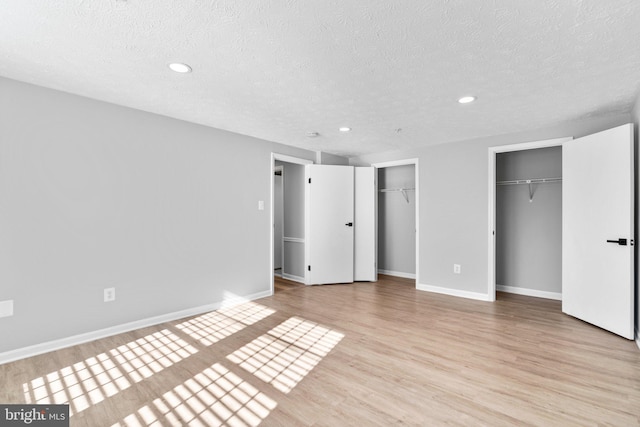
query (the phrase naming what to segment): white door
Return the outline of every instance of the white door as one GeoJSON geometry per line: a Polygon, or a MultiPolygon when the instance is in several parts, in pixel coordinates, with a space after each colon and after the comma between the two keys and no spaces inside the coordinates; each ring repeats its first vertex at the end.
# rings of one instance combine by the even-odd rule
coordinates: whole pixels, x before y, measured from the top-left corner
{"type": "Polygon", "coordinates": [[[377,229],[376,214],[377,211],[376,206],[376,179],[375,168],[371,167],[355,167],[355,190],[354,257],[354,281],[377,281],[377,270],[376,266],[377,254],[376,233],[377,229]]]}
{"type": "Polygon", "coordinates": [[[352,283],[354,279],[354,167],[350,166],[318,165],[306,165],[306,169],[305,216],[305,236],[306,248],[305,252],[306,276],[306,284],[352,283]]]}
{"type": "Polygon", "coordinates": [[[565,313],[615,333],[629,339],[633,339],[634,301],[634,234],[633,217],[634,209],[633,128],[631,123],[568,142],[563,143],[563,214],[562,309],[565,313]]]}

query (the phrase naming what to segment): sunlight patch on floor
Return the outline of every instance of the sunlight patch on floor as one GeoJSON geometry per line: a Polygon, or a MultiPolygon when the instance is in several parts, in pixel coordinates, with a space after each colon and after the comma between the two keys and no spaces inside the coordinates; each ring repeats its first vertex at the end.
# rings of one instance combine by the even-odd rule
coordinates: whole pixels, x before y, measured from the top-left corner
{"type": "Polygon", "coordinates": [[[199,341],[202,345],[209,346],[267,317],[275,312],[275,310],[253,302],[249,302],[243,304],[210,312],[196,317],[176,325],[176,327],[193,338],[199,341]]]}
{"type": "Polygon", "coordinates": [[[284,393],[289,393],[340,341],[344,336],[343,334],[309,321],[297,317],[293,317],[229,355],[228,359],[284,393]]]}
{"type": "Polygon", "coordinates": [[[153,404],[146,405],[135,413],[131,414],[111,427],[118,427],[195,426],[258,426],[278,404],[270,398],[220,364],[216,363],[153,401],[153,404]]]}
{"type": "Polygon", "coordinates": [[[141,381],[184,359],[197,352],[195,348],[174,334],[164,329],[95,356],[32,380],[22,385],[26,404],[69,404],[70,415],[78,413],[128,388],[133,384],[141,381]]]}

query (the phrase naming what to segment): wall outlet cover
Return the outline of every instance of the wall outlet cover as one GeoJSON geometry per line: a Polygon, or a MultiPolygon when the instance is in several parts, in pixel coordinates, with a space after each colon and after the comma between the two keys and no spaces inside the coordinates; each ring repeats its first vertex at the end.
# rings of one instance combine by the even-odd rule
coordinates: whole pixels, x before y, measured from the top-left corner
{"type": "Polygon", "coordinates": [[[105,288],[104,291],[104,302],[110,302],[115,300],[115,288],[105,288]]]}
{"type": "Polygon", "coordinates": [[[456,274],[461,274],[461,265],[459,264],[454,264],[453,271],[456,274]]]}
{"type": "Polygon", "coordinates": [[[0,301],[0,318],[3,317],[8,317],[13,316],[14,312],[13,307],[13,300],[8,300],[4,301],[0,301]]]}

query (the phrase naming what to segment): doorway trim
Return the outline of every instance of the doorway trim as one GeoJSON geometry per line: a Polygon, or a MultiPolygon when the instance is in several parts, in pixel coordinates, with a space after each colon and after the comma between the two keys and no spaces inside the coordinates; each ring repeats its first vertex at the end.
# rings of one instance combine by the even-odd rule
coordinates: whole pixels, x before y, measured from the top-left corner
{"type": "Polygon", "coordinates": [[[572,140],[574,137],[563,137],[552,139],[535,141],[505,145],[488,147],[488,230],[487,235],[488,257],[487,300],[492,302],[496,300],[495,260],[496,256],[495,232],[496,224],[496,210],[495,206],[496,200],[496,154],[501,153],[560,146],[565,142],[572,140]]]}
{"type": "MultiPolygon", "coordinates": [[[[420,240],[419,227],[420,222],[419,209],[420,204],[419,202],[420,198],[419,183],[419,158],[407,159],[376,163],[370,165],[375,168],[376,181],[377,183],[377,177],[378,169],[396,166],[410,165],[414,165],[415,183],[415,251],[416,255],[415,264],[415,276],[416,289],[420,283],[419,266],[419,244],[420,240]]],[[[378,205],[377,201],[379,196],[379,191],[376,195],[376,210],[378,205]]],[[[376,211],[376,243],[377,241],[377,213],[376,211]]],[[[378,268],[378,264],[376,259],[376,273],[378,268]]]]}
{"type": "Polygon", "coordinates": [[[279,161],[296,164],[305,165],[315,163],[311,160],[291,156],[273,152],[271,154],[269,171],[270,193],[270,219],[269,223],[270,231],[269,230],[270,238],[270,250],[269,273],[270,295],[274,295],[274,222],[275,218],[274,205],[274,187],[275,180],[274,176],[275,162],[279,161]]]}

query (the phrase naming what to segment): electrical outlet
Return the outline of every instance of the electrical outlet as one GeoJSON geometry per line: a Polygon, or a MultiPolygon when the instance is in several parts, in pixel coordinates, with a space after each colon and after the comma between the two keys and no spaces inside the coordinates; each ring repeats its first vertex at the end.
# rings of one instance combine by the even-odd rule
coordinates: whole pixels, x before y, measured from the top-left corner
{"type": "Polygon", "coordinates": [[[261,211],[265,209],[265,204],[263,200],[259,200],[258,203],[258,210],[262,210],[261,211]]]}
{"type": "Polygon", "coordinates": [[[104,291],[104,302],[110,302],[115,300],[115,288],[105,288],[104,291]]]}
{"type": "Polygon", "coordinates": [[[454,264],[453,266],[453,270],[454,274],[461,274],[461,265],[459,264],[454,264]]]}

